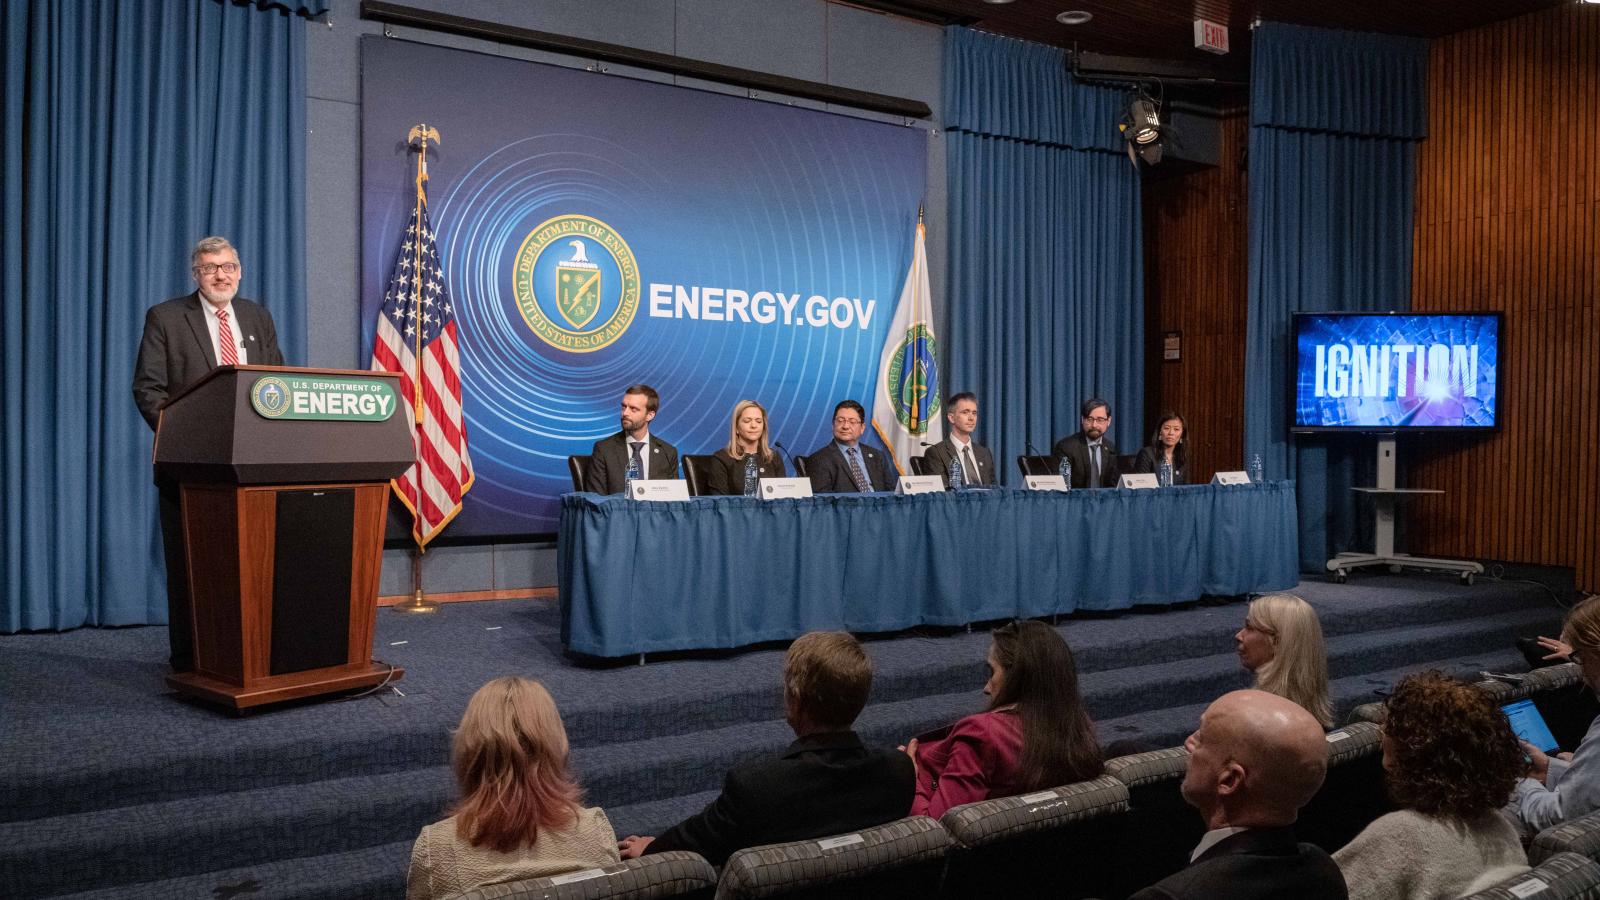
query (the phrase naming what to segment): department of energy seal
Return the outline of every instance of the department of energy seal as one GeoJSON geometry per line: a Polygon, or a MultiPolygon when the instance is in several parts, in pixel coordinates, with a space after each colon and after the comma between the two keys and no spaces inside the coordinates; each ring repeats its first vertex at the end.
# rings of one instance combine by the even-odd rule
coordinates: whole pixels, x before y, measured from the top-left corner
{"type": "Polygon", "coordinates": [[[614,343],[627,329],[638,311],[641,285],[636,258],[626,242],[605,223],[586,215],[561,215],[538,225],[523,242],[514,261],[514,292],[520,312],[533,333],[550,346],[572,353],[592,352],[614,343]]]}
{"type": "Polygon", "coordinates": [[[933,333],[925,324],[918,322],[907,329],[903,340],[890,359],[888,378],[885,388],[889,402],[900,424],[914,437],[927,434],[929,423],[936,420],[940,405],[939,385],[935,383],[935,346],[933,333]]]}
{"type": "Polygon", "coordinates": [[[270,418],[279,418],[289,411],[289,389],[287,383],[281,379],[273,376],[267,376],[259,379],[252,387],[250,397],[253,408],[262,416],[270,418]]]}

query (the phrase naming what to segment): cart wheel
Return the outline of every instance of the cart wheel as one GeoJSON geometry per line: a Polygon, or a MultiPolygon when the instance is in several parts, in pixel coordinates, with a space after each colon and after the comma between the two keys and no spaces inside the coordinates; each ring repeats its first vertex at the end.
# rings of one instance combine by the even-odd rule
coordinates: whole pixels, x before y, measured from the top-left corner
{"type": "Polygon", "coordinates": [[[1474,584],[1475,578],[1474,573],[1468,572],[1463,572],[1460,576],[1460,581],[1463,585],[1470,586],[1474,584]]]}
{"type": "Polygon", "coordinates": [[[1333,576],[1333,579],[1336,584],[1346,584],[1348,576],[1346,570],[1336,570],[1333,576]]]}

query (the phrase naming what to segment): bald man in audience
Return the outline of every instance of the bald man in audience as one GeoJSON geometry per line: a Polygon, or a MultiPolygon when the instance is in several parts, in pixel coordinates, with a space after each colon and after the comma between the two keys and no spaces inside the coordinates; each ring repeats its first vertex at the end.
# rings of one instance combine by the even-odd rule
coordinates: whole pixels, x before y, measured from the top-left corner
{"type": "Polygon", "coordinates": [[[1189,867],[1133,895],[1129,900],[1170,900],[1223,897],[1238,900],[1293,897],[1297,900],[1349,900],[1346,885],[1337,864],[1321,848],[1297,842],[1292,829],[1300,810],[1321,787],[1327,768],[1327,739],[1317,720],[1295,703],[1259,690],[1244,690],[1226,694],[1208,707],[1198,728],[1185,743],[1190,755],[1182,788],[1183,798],[1201,814],[1208,830],[1191,855],[1189,867]]]}

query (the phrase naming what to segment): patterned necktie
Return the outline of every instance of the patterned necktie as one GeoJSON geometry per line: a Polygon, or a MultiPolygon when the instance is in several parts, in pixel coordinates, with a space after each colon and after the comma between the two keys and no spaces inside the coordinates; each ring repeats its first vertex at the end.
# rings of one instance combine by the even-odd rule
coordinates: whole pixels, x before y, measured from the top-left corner
{"type": "Polygon", "coordinates": [[[641,479],[644,477],[644,466],[641,456],[641,451],[645,444],[641,441],[629,442],[632,450],[632,464],[641,479]]]}
{"type": "Polygon", "coordinates": [[[849,447],[846,452],[849,463],[851,476],[858,491],[864,493],[871,492],[872,488],[859,459],[857,448],[849,447]]]}
{"type": "Polygon", "coordinates": [[[970,484],[982,485],[981,478],[971,452],[971,446],[969,443],[962,451],[965,474],[966,481],[970,484]]]}
{"type": "Polygon", "coordinates": [[[1091,482],[1089,487],[1096,488],[1101,486],[1101,463],[1100,458],[1101,444],[1090,444],[1091,456],[1091,482]]]}
{"type": "Polygon", "coordinates": [[[220,365],[238,365],[238,359],[236,346],[229,323],[227,311],[219,308],[217,315],[219,323],[218,332],[218,342],[220,350],[220,365]]]}

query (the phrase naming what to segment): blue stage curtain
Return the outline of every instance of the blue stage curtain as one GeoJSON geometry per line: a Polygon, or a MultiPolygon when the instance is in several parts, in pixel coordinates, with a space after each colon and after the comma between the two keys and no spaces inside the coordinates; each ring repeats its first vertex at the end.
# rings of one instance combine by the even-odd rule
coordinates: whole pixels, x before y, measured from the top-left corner
{"type": "Polygon", "coordinates": [[[10,0],[4,18],[4,228],[0,231],[0,416],[5,424],[0,462],[3,556],[0,560],[0,632],[154,623],[166,620],[164,572],[151,467],[151,434],[134,407],[129,387],[146,307],[194,289],[188,255],[195,240],[210,234],[226,235],[239,249],[243,267],[241,295],[264,302],[274,314],[281,343],[291,363],[304,360],[305,19],[322,11],[326,1],[233,3],[203,0],[156,3],[85,3],[78,0],[10,0]]]}
{"type": "Polygon", "coordinates": [[[1045,454],[1055,439],[1080,430],[1079,402],[1095,394],[1110,400],[1113,410],[1112,438],[1128,449],[1141,445],[1143,393],[1143,294],[1140,180],[1125,154],[1117,127],[1126,97],[1121,91],[1075,83],[1068,73],[1063,50],[959,28],[946,30],[944,87],[948,190],[949,385],[952,391],[971,390],[980,398],[980,436],[995,452],[998,468],[1008,483],[1019,481],[1013,460],[1030,445],[1045,454]]]}
{"type": "Polygon", "coordinates": [[[1427,44],[1424,40],[1267,23],[1254,32],[1251,100],[1249,230],[1249,310],[1246,364],[1246,452],[1262,454],[1268,478],[1293,478],[1298,486],[1301,568],[1319,571],[1330,556],[1370,540],[1370,522],[1359,519],[1351,485],[1370,482],[1376,451],[1371,437],[1292,436],[1288,433],[1291,398],[1291,314],[1296,311],[1378,311],[1410,308],[1415,142],[1425,136],[1427,44]]]}

